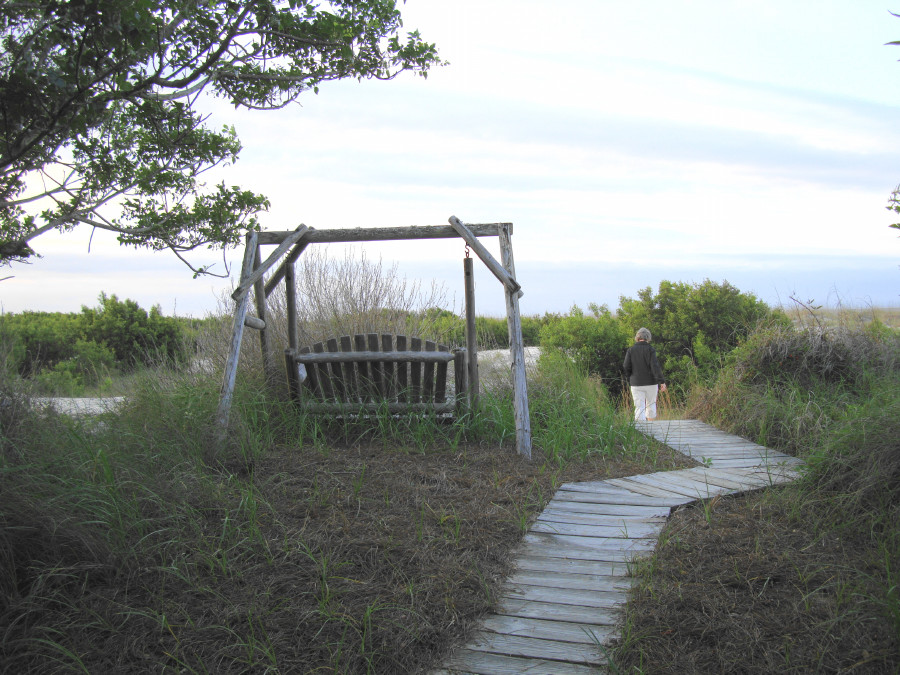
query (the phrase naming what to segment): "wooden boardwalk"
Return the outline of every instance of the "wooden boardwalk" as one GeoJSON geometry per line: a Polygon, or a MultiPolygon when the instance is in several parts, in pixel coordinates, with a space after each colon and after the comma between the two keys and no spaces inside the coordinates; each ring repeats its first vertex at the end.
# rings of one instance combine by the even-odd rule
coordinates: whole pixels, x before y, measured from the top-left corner
{"type": "Polygon", "coordinates": [[[503,588],[494,614],[488,616],[467,644],[455,650],[433,675],[462,674],[497,675],[584,675],[605,672],[606,659],[603,648],[616,635],[616,625],[630,589],[629,562],[653,552],[660,531],[674,508],[700,499],[758,489],[796,479],[800,461],[694,420],[673,420],[638,424],[642,432],[703,463],[703,467],[591,482],[568,483],[561,486],[527,533],[517,553],[516,571],[503,588]]]}

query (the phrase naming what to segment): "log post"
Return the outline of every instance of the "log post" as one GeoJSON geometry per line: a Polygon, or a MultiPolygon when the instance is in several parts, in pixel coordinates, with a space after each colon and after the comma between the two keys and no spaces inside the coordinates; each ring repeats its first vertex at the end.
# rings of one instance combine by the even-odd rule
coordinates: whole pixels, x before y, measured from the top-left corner
{"type": "MultiPolygon", "coordinates": [[[[258,277],[253,286],[256,309],[258,319],[262,321],[262,328],[259,328],[260,344],[263,368],[267,383],[272,387],[277,380],[278,376],[276,372],[270,347],[270,334],[266,327],[266,297],[264,289],[264,275],[258,277]]],[[[262,262],[260,246],[257,242],[254,266],[254,272],[257,271],[262,262]]]]}
{"type": "MultiPolygon", "coordinates": [[[[506,299],[509,337],[512,362],[512,376],[514,391],[516,438],[518,452],[531,460],[532,438],[527,393],[524,347],[519,306],[518,293],[505,284],[504,288],[506,299]]],[[[510,235],[507,227],[501,224],[498,228],[502,264],[510,276],[514,279],[515,273],[514,262],[510,235]]]]}
{"type": "MultiPolygon", "coordinates": [[[[222,444],[226,439],[231,405],[234,391],[234,387],[239,359],[245,318],[247,313],[249,294],[245,293],[237,299],[232,331],[231,347],[226,362],[220,400],[215,420],[216,428],[216,440],[222,444]]],[[[247,235],[241,273],[241,281],[245,282],[252,273],[257,250],[258,236],[256,232],[252,232],[247,235]]]]}
{"type": "Polygon", "coordinates": [[[464,262],[465,304],[465,318],[466,326],[465,331],[468,378],[468,402],[470,410],[475,411],[478,405],[479,383],[477,333],[475,319],[475,287],[473,271],[473,258],[465,257],[464,262]]]}
{"type": "Polygon", "coordinates": [[[286,305],[288,343],[289,348],[293,350],[297,349],[298,345],[297,320],[297,307],[296,296],[295,273],[294,263],[290,263],[285,268],[284,275],[285,283],[286,305]]]}

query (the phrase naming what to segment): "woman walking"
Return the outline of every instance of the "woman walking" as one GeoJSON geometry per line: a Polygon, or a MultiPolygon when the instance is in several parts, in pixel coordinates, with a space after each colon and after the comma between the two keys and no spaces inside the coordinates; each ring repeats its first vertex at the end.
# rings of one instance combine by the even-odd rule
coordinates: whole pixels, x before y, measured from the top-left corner
{"type": "Polygon", "coordinates": [[[624,362],[624,372],[629,381],[635,409],[635,421],[653,421],[657,415],[657,397],[659,391],[667,391],[665,379],[654,348],[649,344],[652,338],[650,331],[642,326],[635,334],[635,344],[627,350],[624,362]]]}

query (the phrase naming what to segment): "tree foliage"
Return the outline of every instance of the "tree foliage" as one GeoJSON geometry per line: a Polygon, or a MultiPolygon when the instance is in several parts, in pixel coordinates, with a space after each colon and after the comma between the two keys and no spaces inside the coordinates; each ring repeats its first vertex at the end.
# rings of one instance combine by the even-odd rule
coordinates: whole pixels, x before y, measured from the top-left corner
{"type": "Polygon", "coordinates": [[[714,377],[720,365],[720,358],[735,347],[762,319],[773,317],[782,324],[789,320],[781,313],[776,313],[751,293],[744,293],[727,281],[718,283],[708,280],[698,284],[662,281],[655,295],[650,286],[642,289],[636,298],[620,297],[619,319],[631,328],[631,333],[643,325],[651,331],[661,365],[668,376],[685,384],[696,376],[707,380],[714,377]]]}
{"type": "Polygon", "coordinates": [[[24,377],[32,377],[49,372],[71,372],[78,376],[96,366],[115,367],[128,372],[137,366],[153,364],[160,360],[177,361],[186,357],[187,327],[176,318],[163,316],[158,307],[152,307],[149,313],[132,300],[120,301],[116,296],[103,293],[99,298],[99,305],[93,308],[83,307],[80,313],[59,313],[27,312],[3,315],[0,319],[0,335],[10,351],[8,366],[24,377]]]}
{"type": "Polygon", "coordinates": [[[770,308],[752,294],[742,292],[727,282],[717,283],[707,280],[700,284],[662,281],[656,293],[649,287],[642,289],[635,298],[620,297],[620,306],[614,315],[606,306],[590,305],[588,314],[575,305],[568,315],[546,321],[541,330],[540,343],[544,349],[564,351],[579,368],[602,378],[613,397],[617,397],[622,385],[621,372],[625,350],[632,344],[636,330],[643,325],[651,330],[654,344],[668,381],[679,391],[686,391],[696,380],[711,381],[717,373],[724,355],[732,350],[764,318],[779,324],[789,324],[788,318],[781,312],[770,308]]]}
{"type": "Polygon", "coordinates": [[[203,91],[249,109],[270,110],[283,107],[324,82],[345,78],[389,79],[405,69],[423,74],[438,61],[434,45],[423,42],[416,31],[400,35],[402,20],[393,0],[334,0],[321,4],[308,0],[13,0],[0,5],[0,263],[7,264],[34,256],[31,241],[48,231],[66,232],[81,224],[116,232],[123,244],[183,254],[199,247],[223,247],[238,243],[244,230],[259,227],[255,215],[270,204],[264,196],[222,183],[208,190],[200,179],[212,166],[235,161],[241,147],[233,128],[210,129],[197,104],[203,91]]]}

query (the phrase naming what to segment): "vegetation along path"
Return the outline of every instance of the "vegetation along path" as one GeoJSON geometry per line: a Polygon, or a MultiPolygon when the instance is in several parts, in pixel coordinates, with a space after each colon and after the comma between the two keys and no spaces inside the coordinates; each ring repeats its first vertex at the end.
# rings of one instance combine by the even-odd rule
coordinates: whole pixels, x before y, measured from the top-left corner
{"type": "Polygon", "coordinates": [[[641,432],[702,463],[702,467],[599,481],[563,484],[531,527],[516,555],[516,571],[503,587],[494,614],[488,615],[467,644],[455,650],[435,675],[447,673],[471,673],[497,675],[523,673],[565,675],[596,673],[607,662],[604,646],[613,639],[620,610],[626,602],[630,586],[629,561],[651,554],[666,520],[675,508],[701,499],[753,490],[796,479],[799,460],[693,420],[671,420],[638,424],[641,432]]]}

